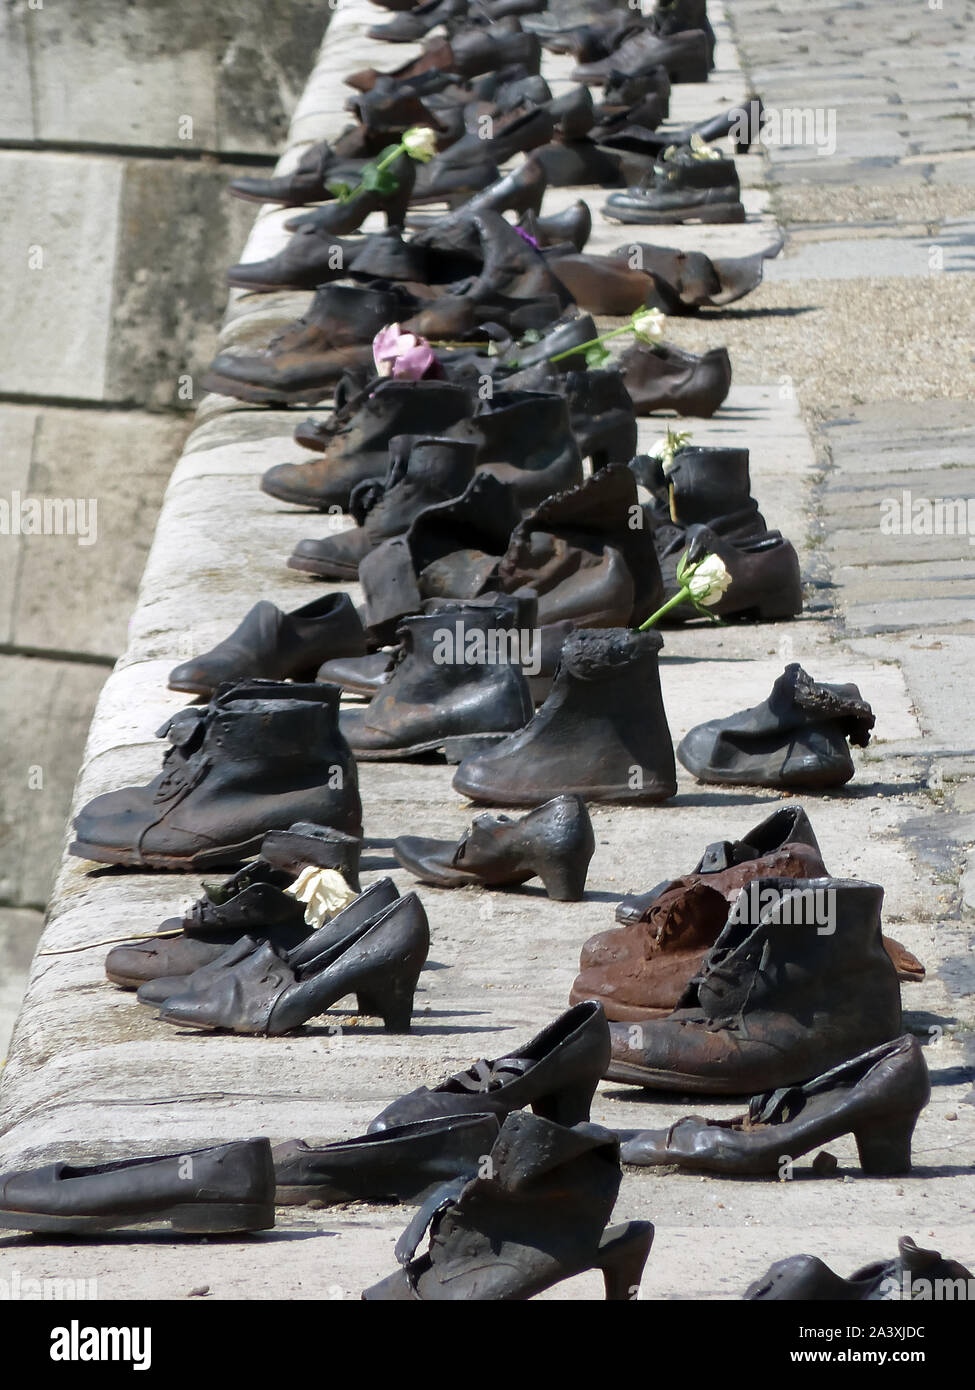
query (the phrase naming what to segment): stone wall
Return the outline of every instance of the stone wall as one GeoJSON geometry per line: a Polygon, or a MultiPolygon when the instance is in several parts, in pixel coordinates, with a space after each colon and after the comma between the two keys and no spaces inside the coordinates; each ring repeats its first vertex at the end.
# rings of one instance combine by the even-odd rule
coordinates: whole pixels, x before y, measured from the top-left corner
{"type": "Polygon", "coordinates": [[[239,257],[255,210],[225,193],[234,173],[275,163],[332,10],[321,0],[135,0],[5,0],[0,7],[0,256],[6,272],[6,320],[0,342],[0,748],[0,1048],[2,1056],[60,852],[71,793],[95,701],[110,667],[127,644],[127,627],[166,483],[182,446],[226,303],[225,268],[239,257]]]}

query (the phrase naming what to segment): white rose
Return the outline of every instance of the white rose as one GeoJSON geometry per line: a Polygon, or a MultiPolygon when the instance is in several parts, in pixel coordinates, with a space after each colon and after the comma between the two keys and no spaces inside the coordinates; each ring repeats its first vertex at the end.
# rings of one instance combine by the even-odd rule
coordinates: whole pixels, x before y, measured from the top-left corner
{"type": "Polygon", "coordinates": [[[665,321],[665,316],[661,311],[654,309],[644,309],[633,314],[631,324],[633,333],[638,340],[648,343],[663,336],[665,321]]]}
{"type": "Polygon", "coordinates": [[[354,899],[357,895],[337,870],[318,868],[314,866],[305,866],[294,883],[284,891],[306,905],[304,919],[307,924],[316,929],[320,927],[354,899]]]}
{"type": "Polygon", "coordinates": [[[436,152],[436,132],[430,127],[414,127],[407,130],[403,136],[401,142],[407,154],[414,160],[425,163],[431,160],[436,152]]]}
{"type": "Polygon", "coordinates": [[[705,557],[683,581],[695,601],[706,606],[713,606],[718,603],[731,584],[731,576],[721,559],[713,553],[705,557]]]}

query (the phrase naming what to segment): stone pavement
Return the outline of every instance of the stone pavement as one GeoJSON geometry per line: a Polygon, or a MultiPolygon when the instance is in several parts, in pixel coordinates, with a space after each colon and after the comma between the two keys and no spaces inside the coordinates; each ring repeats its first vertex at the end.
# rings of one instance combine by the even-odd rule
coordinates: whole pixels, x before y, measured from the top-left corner
{"type": "MultiPolygon", "coordinates": [[[[641,1298],[734,1298],[775,1259],[805,1249],[844,1271],[892,1252],[901,1233],[975,1262],[971,1084],[973,956],[959,888],[960,842],[948,839],[942,803],[967,791],[954,692],[963,685],[965,625],[955,608],[957,551],[939,552],[943,636],[929,633],[937,619],[914,619],[904,638],[862,615],[891,606],[867,549],[881,542],[873,484],[889,472],[891,442],[906,479],[919,469],[912,434],[887,405],[871,416],[868,330],[850,345],[834,283],[800,277],[769,281],[744,303],[668,326],[681,345],[730,343],[737,385],[716,419],[692,424],[695,442],[746,443],[752,450],[754,490],[768,519],[798,544],[808,584],[808,610],[797,623],[716,630],[698,627],[667,634],[661,683],[674,739],[696,722],[761,700],[786,661],[799,660],[818,678],[857,681],[879,716],[875,742],[857,758],[858,776],[843,793],[805,799],[831,870],[884,884],[887,928],[929,965],[925,983],[905,989],[906,1025],[926,1040],[935,1093],[917,1128],[914,1174],[895,1182],[862,1178],[851,1140],[829,1145],[841,1164],[834,1178],[814,1178],[805,1159],[791,1182],[739,1182],[628,1171],[617,1217],[650,1217],[658,1227],[641,1298]],[[819,375],[811,340],[839,360],[819,375]],[[834,379],[842,412],[824,410],[834,379]],[[937,666],[921,649],[941,641],[937,666]]],[[[533,888],[511,893],[421,891],[434,937],[412,1034],[395,1038],[337,1011],[293,1039],[203,1037],[166,1027],[104,981],[102,941],[150,929],[200,889],[191,876],[88,873],[81,861],[65,860],[0,1091],[0,1157],[4,1165],[61,1155],[122,1154],[200,1144],[253,1133],[328,1140],[360,1132],[374,1113],[400,1092],[526,1040],[563,1007],[584,940],[610,923],[618,895],[688,868],[709,840],[745,831],[779,800],[769,793],[702,788],[681,771],[677,798],[660,808],[595,808],[596,849],[585,903],[557,905],[533,888]]],[[[294,540],[321,529],[323,519],[273,504],[255,486],[264,467],[292,456],[293,411],[258,411],[210,397],[168,488],[125,655],[104,689],[90,735],[74,806],[107,789],[153,776],[160,756],[152,731],[184,701],[164,688],[174,661],[219,639],[259,595],[291,608],[319,589],[282,566],[294,540]]],[[[392,1246],[408,1215],[397,1207],[282,1211],[276,1232],[241,1243],[126,1237],[55,1249],[0,1237],[0,1261],[30,1275],[97,1278],[101,1297],[183,1297],[203,1287],[214,1297],[351,1298],[392,1264],[392,1246]]],[[[457,836],[471,817],[442,766],[365,764],[360,770],[368,841],[365,880],[390,871],[402,889],[411,884],[389,855],[389,840],[422,816],[429,833],[457,836]]],[[[377,13],[365,0],[342,0],[293,125],[284,167],[292,167],[306,142],[335,131],[343,119],[340,76],[363,56],[363,32],[377,13]]],[[[750,216],[745,228],[654,229],[653,240],[688,247],[757,249],[775,239],[762,158],[741,160],[750,216]]],[[[592,1117],[608,1126],[662,1125],[690,1111],[729,1116],[740,1105],[671,1099],[603,1084],[592,1117]]],[[[306,295],[233,296],[222,343],[257,343],[303,308],[306,295]]],[[[706,87],[677,87],[674,118],[703,117],[748,91],[719,11],[719,70],[706,87]]],[[[959,454],[967,428],[963,403],[939,402],[914,424],[959,454]]],[[[253,260],[280,246],[282,213],[262,212],[246,249],[253,260]]],[[[737,0],[734,16],[748,56],[748,20],[765,36],[768,12],[737,0]]],[[[553,1290],[555,1300],[598,1296],[598,1280],[589,1275],[553,1290]]],[[[931,561],[904,553],[894,566],[916,564],[922,603],[931,561]]],[[[405,55],[369,44],[369,60],[391,66],[405,55]]],[[[641,446],[662,434],[663,422],[643,421],[641,446]]],[[[597,225],[597,243],[624,235],[597,225]]],[[[582,193],[598,211],[601,192],[582,193]]]]}

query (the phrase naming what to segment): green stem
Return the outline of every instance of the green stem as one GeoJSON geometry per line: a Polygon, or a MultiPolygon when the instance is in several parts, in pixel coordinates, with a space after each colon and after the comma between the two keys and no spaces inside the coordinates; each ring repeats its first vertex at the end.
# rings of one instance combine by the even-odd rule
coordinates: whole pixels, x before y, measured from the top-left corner
{"type": "Polygon", "coordinates": [[[405,146],[401,143],[396,149],[390,152],[387,156],[380,160],[376,166],[377,172],[382,172],[399,158],[405,152],[405,146]]]}
{"type": "Polygon", "coordinates": [[[669,612],[692,597],[690,591],[687,587],[682,587],[678,593],[668,601],[640,626],[638,630],[643,631],[652,627],[669,612]]]}
{"type": "Polygon", "coordinates": [[[616,337],[632,331],[632,325],[628,325],[608,332],[578,346],[559,353],[547,359],[553,363],[578,354],[584,353],[590,348],[616,337]]]}

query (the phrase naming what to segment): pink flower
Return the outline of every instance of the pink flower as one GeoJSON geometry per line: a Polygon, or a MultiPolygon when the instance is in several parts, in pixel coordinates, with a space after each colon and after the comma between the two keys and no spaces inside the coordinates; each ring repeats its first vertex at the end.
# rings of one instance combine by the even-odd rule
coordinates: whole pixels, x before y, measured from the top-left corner
{"type": "Polygon", "coordinates": [[[378,377],[408,380],[419,380],[423,378],[439,378],[442,374],[440,363],[427,340],[417,335],[403,331],[397,322],[386,326],[377,333],[373,341],[373,355],[378,377]]]}

